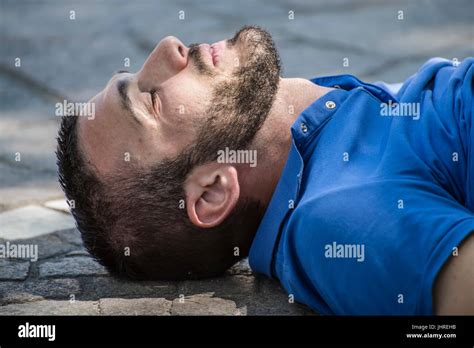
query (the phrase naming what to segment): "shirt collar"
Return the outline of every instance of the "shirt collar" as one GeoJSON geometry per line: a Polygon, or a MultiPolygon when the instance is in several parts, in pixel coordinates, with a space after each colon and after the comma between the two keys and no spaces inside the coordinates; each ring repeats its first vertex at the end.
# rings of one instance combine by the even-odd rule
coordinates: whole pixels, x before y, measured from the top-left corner
{"type": "MultiPolygon", "coordinates": [[[[325,94],[314,102],[301,113],[291,127],[292,142],[288,158],[272,197],[257,231],[249,253],[249,262],[253,271],[272,277],[272,262],[282,223],[288,214],[296,204],[303,174],[305,149],[315,134],[319,132],[326,123],[334,114],[347,97],[348,93],[345,89],[353,88],[346,79],[340,76],[333,77],[316,78],[311,81],[320,85],[331,87],[337,85],[341,87],[325,94]]],[[[351,76],[355,79],[353,83],[357,84],[357,79],[351,76]]]]}
{"type": "Polygon", "coordinates": [[[354,75],[345,75],[327,76],[323,77],[315,78],[311,80],[312,82],[322,86],[331,87],[341,88],[349,91],[355,88],[362,88],[369,92],[376,97],[382,101],[387,102],[395,99],[393,95],[376,85],[364,82],[355,77],[354,75]]]}
{"type": "Polygon", "coordinates": [[[257,231],[249,253],[249,263],[253,271],[265,274],[269,277],[273,277],[271,267],[275,247],[279,233],[281,223],[288,212],[291,200],[295,201],[297,192],[298,182],[303,169],[303,161],[293,141],[288,157],[287,161],[279,181],[257,231]]]}

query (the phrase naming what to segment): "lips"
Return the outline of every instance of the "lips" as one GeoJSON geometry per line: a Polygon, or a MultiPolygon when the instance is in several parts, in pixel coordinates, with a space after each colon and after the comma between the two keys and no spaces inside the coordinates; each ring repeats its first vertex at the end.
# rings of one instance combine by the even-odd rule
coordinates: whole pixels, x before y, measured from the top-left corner
{"type": "Polygon", "coordinates": [[[212,51],[212,54],[213,64],[216,66],[219,60],[219,48],[218,43],[215,43],[210,46],[212,51]]]}
{"type": "Polygon", "coordinates": [[[215,66],[216,64],[215,57],[216,59],[215,52],[215,51],[212,45],[208,47],[208,49],[210,56],[211,56],[213,65],[215,66]]]}
{"type": "Polygon", "coordinates": [[[213,43],[210,47],[211,51],[212,61],[213,61],[213,65],[216,66],[217,62],[217,58],[218,58],[216,46],[213,43]]]}
{"type": "Polygon", "coordinates": [[[201,52],[202,53],[207,56],[208,56],[209,64],[211,64],[211,62],[214,67],[216,67],[219,61],[219,56],[220,48],[218,47],[218,43],[215,43],[211,45],[204,43],[199,45],[199,48],[201,52]]]}
{"type": "Polygon", "coordinates": [[[200,44],[199,47],[201,50],[202,51],[206,52],[209,56],[209,60],[214,66],[214,55],[212,47],[208,44],[200,44]]]}

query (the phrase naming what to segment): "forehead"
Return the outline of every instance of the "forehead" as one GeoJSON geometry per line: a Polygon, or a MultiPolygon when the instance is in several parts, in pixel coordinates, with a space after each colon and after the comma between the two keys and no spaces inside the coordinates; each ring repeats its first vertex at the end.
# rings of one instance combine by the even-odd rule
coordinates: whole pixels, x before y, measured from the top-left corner
{"type": "Polygon", "coordinates": [[[112,78],[105,88],[88,102],[94,104],[95,114],[93,118],[80,117],[78,121],[78,133],[80,149],[84,155],[85,159],[89,164],[94,166],[100,173],[104,174],[111,171],[118,159],[123,158],[123,153],[129,151],[132,146],[132,141],[123,142],[127,139],[125,131],[128,127],[124,122],[124,117],[121,117],[123,112],[120,106],[120,99],[115,88],[115,78],[112,78]]]}

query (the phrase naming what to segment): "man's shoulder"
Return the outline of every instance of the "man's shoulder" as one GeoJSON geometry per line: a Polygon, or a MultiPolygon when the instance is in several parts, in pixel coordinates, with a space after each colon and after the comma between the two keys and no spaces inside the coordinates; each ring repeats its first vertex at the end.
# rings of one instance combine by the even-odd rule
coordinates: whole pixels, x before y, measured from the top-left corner
{"type": "Polygon", "coordinates": [[[399,99],[416,97],[418,95],[424,90],[433,88],[444,89],[449,88],[452,84],[450,81],[462,79],[470,70],[472,76],[472,68],[474,65],[474,58],[470,57],[460,60],[456,58],[450,59],[436,57],[430,59],[423,64],[414,75],[410,77],[404,82],[397,95],[399,99]],[[433,84],[434,80],[438,83],[433,84]]]}

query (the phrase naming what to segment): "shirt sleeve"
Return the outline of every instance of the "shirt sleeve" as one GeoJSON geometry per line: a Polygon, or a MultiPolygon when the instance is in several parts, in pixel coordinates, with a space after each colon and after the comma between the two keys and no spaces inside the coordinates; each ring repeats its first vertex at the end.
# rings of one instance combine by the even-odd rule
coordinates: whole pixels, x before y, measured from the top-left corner
{"type": "Polygon", "coordinates": [[[430,163],[440,182],[459,202],[474,213],[474,129],[472,125],[472,118],[474,107],[473,99],[474,83],[474,58],[466,58],[462,62],[438,58],[433,58],[426,62],[417,73],[404,82],[397,95],[397,99],[402,103],[420,103],[422,116],[419,125],[418,139],[412,143],[418,144],[420,153],[426,157],[426,162],[430,163]],[[423,146],[424,151],[420,150],[423,146]]]}

